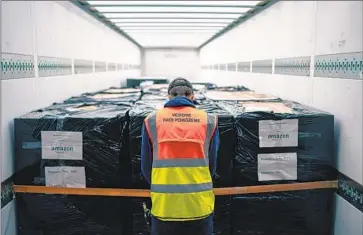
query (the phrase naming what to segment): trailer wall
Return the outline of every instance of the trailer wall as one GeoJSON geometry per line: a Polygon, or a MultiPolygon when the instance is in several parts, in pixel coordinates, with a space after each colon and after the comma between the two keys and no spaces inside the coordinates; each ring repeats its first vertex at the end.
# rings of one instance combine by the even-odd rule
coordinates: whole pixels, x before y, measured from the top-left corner
{"type": "Polygon", "coordinates": [[[184,77],[191,80],[195,80],[198,76],[200,64],[199,63],[199,55],[197,49],[183,48],[146,48],[144,51],[144,57],[143,72],[145,76],[156,76],[167,77],[171,79],[178,77],[184,77]]]}
{"type": "MultiPolygon", "coordinates": [[[[362,1],[279,1],[278,2],[201,48],[200,53],[202,70],[200,79],[221,85],[230,84],[242,84],[259,92],[268,93],[296,101],[333,113],[335,116],[336,166],[339,171],[362,185],[363,181],[362,128],[362,72],[352,75],[355,68],[343,68],[343,66],[362,60],[362,21],[362,1]],[[339,67],[335,67],[335,61],[339,62],[339,67]],[[313,69],[316,61],[317,67],[313,69]]],[[[337,194],[336,204],[335,235],[345,234],[358,235],[363,234],[363,213],[337,194]]]]}
{"type": "MultiPolygon", "coordinates": [[[[73,95],[78,95],[84,92],[99,90],[113,85],[118,86],[127,76],[140,76],[140,72],[137,68],[140,64],[140,48],[90,15],[69,1],[1,1],[1,44],[2,66],[7,66],[2,68],[1,91],[1,181],[3,186],[13,174],[13,118],[35,109],[44,107],[56,101],[60,101],[73,95]]],[[[6,201],[1,206],[1,235],[16,235],[15,214],[15,202],[10,200],[10,202],[6,201]]]]}

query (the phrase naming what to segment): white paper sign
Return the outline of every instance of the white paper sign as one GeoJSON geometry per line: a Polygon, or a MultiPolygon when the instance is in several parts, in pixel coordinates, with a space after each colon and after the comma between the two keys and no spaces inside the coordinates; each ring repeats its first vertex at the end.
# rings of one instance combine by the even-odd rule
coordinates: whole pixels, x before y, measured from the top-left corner
{"type": "Polygon", "coordinates": [[[46,186],[51,187],[63,187],[82,188],[86,188],[86,181],[85,168],[83,167],[60,166],[59,166],[57,167],[45,167],[45,178],[46,186]]]}
{"type": "Polygon", "coordinates": [[[41,131],[42,149],[42,159],[51,159],[74,160],[83,160],[83,139],[82,132],[74,132],[52,131],[41,131]]]}
{"type": "Polygon", "coordinates": [[[284,180],[297,180],[297,153],[272,153],[270,154],[258,154],[258,180],[261,181],[284,180]]]}
{"type": "Polygon", "coordinates": [[[278,121],[270,120],[259,120],[259,147],[263,148],[264,147],[294,147],[298,146],[298,119],[287,119],[283,120],[276,120],[278,121]]]}

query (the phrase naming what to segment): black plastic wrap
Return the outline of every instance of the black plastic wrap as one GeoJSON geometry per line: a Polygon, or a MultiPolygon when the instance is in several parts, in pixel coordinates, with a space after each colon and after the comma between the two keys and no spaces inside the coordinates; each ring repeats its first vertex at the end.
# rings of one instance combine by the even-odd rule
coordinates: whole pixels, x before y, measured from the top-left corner
{"type": "Polygon", "coordinates": [[[231,112],[235,114],[237,135],[237,144],[234,162],[234,183],[236,186],[241,185],[248,185],[281,183],[283,179],[286,182],[300,182],[324,180],[337,179],[336,171],[332,166],[333,155],[334,127],[334,116],[328,113],[290,101],[284,101],[280,102],[243,102],[236,104],[231,104],[220,102],[218,104],[231,112]],[[282,169],[283,164],[290,164],[286,158],[297,158],[292,169],[297,178],[285,177],[287,173],[291,166],[285,165],[286,169],[282,169]],[[276,172],[272,169],[265,171],[266,164],[269,160],[266,161],[266,156],[270,158],[272,166],[275,166],[276,172]],[[273,173],[271,180],[267,179],[261,174],[273,173]],[[260,177],[265,179],[260,181],[260,177]]]}
{"type": "Polygon", "coordinates": [[[154,93],[146,93],[141,97],[141,101],[147,101],[156,102],[160,102],[164,103],[167,102],[168,99],[168,95],[163,93],[156,94],[154,93]]]}
{"type": "Polygon", "coordinates": [[[198,92],[198,91],[194,93],[194,99],[198,104],[198,102],[202,102],[206,100],[207,100],[203,92],[198,92]]]}
{"type": "Polygon", "coordinates": [[[193,88],[199,87],[200,86],[204,86],[206,90],[211,90],[217,88],[217,85],[216,85],[212,83],[204,82],[191,82],[193,86],[193,88]]]}
{"type": "Polygon", "coordinates": [[[228,187],[232,186],[232,176],[234,148],[236,144],[236,132],[234,126],[234,118],[230,113],[219,107],[215,103],[208,100],[203,101],[199,101],[199,105],[196,106],[196,108],[206,111],[207,113],[214,114],[218,116],[218,127],[220,139],[220,144],[218,152],[217,164],[217,168],[216,175],[214,179],[214,187],[228,187]]]}
{"type": "Polygon", "coordinates": [[[150,85],[147,85],[141,88],[143,92],[143,93],[148,94],[153,94],[167,97],[168,91],[168,84],[154,84],[150,85]]]}
{"type": "Polygon", "coordinates": [[[211,87],[210,90],[225,91],[231,92],[236,91],[251,91],[250,89],[244,86],[218,86],[216,87],[211,87]]]}
{"type": "MultiPolygon", "coordinates": [[[[168,94],[167,90],[169,85],[167,84],[155,84],[157,85],[152,85],[148,86],[143,89],[143,94],[141,100],[165,100],[165,102],[168,98],[168,94]]],[[[200,85],[194,88],[194,100],[198,102],[206,99],[204,95],[204,91],[208,88],[206,87],[204,88],[206,89],[201,89],[199,86],[207,86],[205,85],[201,85],[197,84],[200,85]]]]}
{"type": "Polygon", "coordinates": [[[232,234],[232,201],[231,196],[216,196],[215,201],[214,220],[214,224],[213,235],[228,235],[232,234]]]}
{"type": "MultiPolygon", "coordinates": [[[[77,171],[72,173],[77,179],[75,185],[83,187],[120,187],[129,180],[130,170],[128,155],[123,155],[124,137],[122,132],[127,124],[127,117],[126,113],[129,109],[130,105],[80,105],[72,106],[68,104],[62,105],[58,104],[42,110],[35,111],[15,119],[15,162],[16,174],[14,179],[16,184],[41,185],[46,185],[46,173],[49,177],[48,184],[52,181],[51,174],[60,174],[52,171],[77,171]],[[59,167],[50,169],[45,167],[59,167]],[[50,139],[42,138],[42,135],[50,139]],[[86,185],[83,184],[86,179],[86,185]]],[[[72,185],[72,177],[64,175],[61,177],[67,177],[67,182],[62,183],[72,185]]]]}
{"type": "Polygon", "coordinates": [[[131,235],[127,231],[128,224],[125,223],[131,214],[130,211],[131,209],[125,198],[113,197],[87,196],[59,195],[33,194],[16,194],[16,201],[17,205],[16,207],[17,213],[18,235],[131,235]]]}
{"type": "Polygon", "coordinates": [[[138,95],[141,91],[140,89],[136,88],[124,88],[114,87],[110,87],[110,88],[103,90],[97,93],[114,94],[134,94],[138,95]]]}
{"type": "MultiPolygon", "coordinates": [[[[133,188],[151,188],[141,174],[141,130],[145,117],[150,113],[163,107],[167,100],[166,83],[147,90],[112,88],[95,93],[88,93],[31,113],[15,119],[15,161],[16,173],[14,177],[14,184],[45,185],[46,167],[61,167],[57,170],[70,173],[73,167],[85,167],[85,184],[78,180],[74,181],[76,187],[133,188]],[[42,131],[78,132],[82,134],[82,159],[42,159],[42,131]]],[[[336,170],[332,167],[334,119],[333,115],[294,102],[282,100],[277,97],[256,93],[243,87],[212,87],[205,92],[195,91],[197,108],[218,116],[218,127],[220,134],[220,143],[216,176],[213,180],[215,188],[226,187],[325,180],[336,179],[336,170]],[[281,121],[290,120],[297,120],[297,146],[261,146],[261,124],[263,120],[281,121]],[[259,164],[259,154],[272,154],[278,157],[273,165],[281,168],[277,160],[284,160],[285,153],[296,153],[296,179],[260,180],[261,173],[277,173],[261,171],[259,164]]],[[[150,199],[140,198],[124,198],[57,195],[17,194],[18,235],[148,235],[142,204],[144,201],[151,208],[150,199]]],[[[214,235],[330,235],[332,216],[331,206],[333,194],[332,190],[319,190],[237,196],[216,196],[214,223],[214,235]]],[[[61,182],[69,186],[73,185],[69,178],[61,182]]],[[[276,138],[276,133],[272,133],[272,138],[276,138]]]]}
{"type": "MultiPolygon", "coordinates": [[[[144,93],[141,98],[142,101],[162,102],[166,103],[168,101],[168,97],[167,93],[144,93]]],[[[206,99],[203,93],[199,92],[196,92],[194,95],[194,100],[198,103],[203,101],[206,100],[206,99]]]]}
{"type": "Polygon", "coordinates": [[[64,101],[65,104],[80,103],[92,103],[96,102],[101,103],[109,103],[111,104],[126,103],[128,102],[133,103],[140,99],[141,95],[141,90],[126,88],[111,88],[109,89],[94,93],[86,93],[80,96],[78,96],[72,97],[64,101]]]}
{"type": "Polygon", "coordinates": [[[324,190],[297,191],[289,193],[284,192],[274,193],[255,194],[234,196],[232,200],[233,235],[328,235],[332,234],[332,213],[333,190],[324,190]]]}
{"type": "MultiPolygon", "coordinates": [[[[23,185],[41,185],[71,187],[86,187],[121,188],[129,183],[131,176],[129,155],[125,155],[123,149],[125,140],[122,131],[128,123],[126,113],[130,105],[117,105],[101,104],[83,105],[57,104],[47,108],[29,113],[15,120],[15,157],[16,172],[13,183],[23,185]],[[74,152],[67,154],[62,154],[54,156],[47,151],[42,150],[42,146],[51,148],[56,147],[54,151],[66,151],[71,144],[74,152]],[[78,133],[75,142],[69,142],[69,136],[64,133],[78,133]],[[52,137],[58,141],[47,142],[45,133],[52,133],[52,137]],[[51,155],[53,159],[48,159],[51,155]],[[60,160],[56,158],[62,156],[60,160]]],[[[127,199],[106,197],[57,195],[23,194],[17,194],[16,198],[19,235],[105,235],[124,234],[124,228],[126,217],[131,216],[131,209],[127,199]]]]}
{"type": "Polygon", "coordinates": [[[204,95],[208,99],[215,101],[223,101],[232,103],[236,103],[239,101],[256,101],[265,102],[269,101],[272,102],[276,102],[281,101],[281,99],[277,97],[272,95],[256,93],[257,92],[246,90],[247,91],[231,90],[232,91],[226,90],[209,90],[211,91],[206,91],[204,95]]]}
{"type": "MultiPolygon", "coordinates": [[[[151,209],[151,201],[150,199],[142,198],[133,198],[131,199],[132,203],[132,221],[128,226],[128,234],[137,235],[149,235],[150,233],[149,231],[150,227],[148,229],[147,220],[145,217],[143,206],[143,202],[145,204],[150,211],[151,209]]],[[[149,226],[152,226],[151,225],[151,220],[149,220],[149,226]]]]}
{"type": "Polygon", "coordinates": [[[132,188],[148,188],[150,187],[147,181],[143,177],[141,173],[141,133],[144,120],[148,114],[157,110],[158,109],[163,108],[165,101],[161,100],[155,100],[153,101],[150,100],[146,101],[139,101],[135,103],[129,112],[130,123],[129,124],[129,149],[131,158],[132,166],[132,188]]]}

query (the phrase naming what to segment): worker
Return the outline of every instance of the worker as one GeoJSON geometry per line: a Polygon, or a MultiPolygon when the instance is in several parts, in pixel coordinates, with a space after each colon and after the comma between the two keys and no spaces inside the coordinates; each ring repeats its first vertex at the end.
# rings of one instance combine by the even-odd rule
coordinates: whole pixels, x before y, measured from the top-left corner
{"type": "Polygon", "coordinates": [[[163,108],[151,114],[145,119],[142,131],[141,167],[144,178],[151,184],[151,235],[176,235],[180,234],[205,235],[213,235],[213,219],[215,199],[212,180],[216,170],[217,160],[217,151],[219,147],[219,133],[217,127],[217,117],[200,110],[196,109],[192,84],[184,78],[177,78],[168,85],[168,100],[163,108]]]}

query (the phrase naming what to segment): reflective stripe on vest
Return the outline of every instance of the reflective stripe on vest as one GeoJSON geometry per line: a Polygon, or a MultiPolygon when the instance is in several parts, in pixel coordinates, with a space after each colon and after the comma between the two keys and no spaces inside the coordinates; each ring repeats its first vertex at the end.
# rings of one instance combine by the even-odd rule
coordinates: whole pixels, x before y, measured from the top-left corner
{"type": "Polygon", "coordinates": [[[208,164],[205,159],[188,159],[178,158],[180,159],[166,160],[160,160],[154,159],[152,167],[154,168],[173,167],[189,167],[208,166],[208,164]]]}
{"type": "Polygon", "coordinates": [[[187,193],[200,192],[207,191],[213,189],[213,184],[211,183],[202,183],[200,184],[192,184],[186,185],[180,184],[174,185],[170,184],[164,185],[166,184],[152,184],[151,186],[151,190],[152,192],[161,193],[187,193]]]}
{"type": "Polygon", "coordinates": [[[217,124],[217,118],[202,111],[189,107],[183,107],[181,108],[165,108],[155,113],[148,116],[145,121],[145,125],[152,142],[153,150],[153,154],[151,195],[153,207],[151,213],[155,216],[163,220],[187,220],[198,219],[213,212],[214,204],[213,184],[209,169],[209,164],[208,155],[210,142],[217,124]],[[175,202],[178,202],[179,206],[174,206],[175,202]]]}

